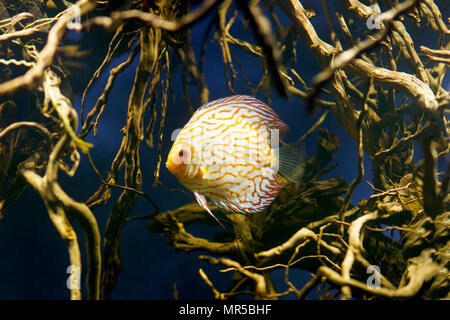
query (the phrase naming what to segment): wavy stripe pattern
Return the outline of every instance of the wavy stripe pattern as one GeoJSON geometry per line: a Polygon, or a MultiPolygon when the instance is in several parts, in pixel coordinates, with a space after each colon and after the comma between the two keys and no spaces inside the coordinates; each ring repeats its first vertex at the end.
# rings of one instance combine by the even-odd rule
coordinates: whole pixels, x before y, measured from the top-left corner
{"type": "Polygon", "coordinates": [[[257,99],[249,96],[237,95],[212,101],[199,108],[178,135],[168,157],[189,156],[181,173],[176,174],[181,183],[191,191],[197,192],[213,201],[220,207],[227,211],[241,213],[254,213],[263,211],[273,200],[287,181],[279,175],[273,165],[273,152],[271,148],[271,130],[286,130],[287,126],[270,107],[257,99]]]}

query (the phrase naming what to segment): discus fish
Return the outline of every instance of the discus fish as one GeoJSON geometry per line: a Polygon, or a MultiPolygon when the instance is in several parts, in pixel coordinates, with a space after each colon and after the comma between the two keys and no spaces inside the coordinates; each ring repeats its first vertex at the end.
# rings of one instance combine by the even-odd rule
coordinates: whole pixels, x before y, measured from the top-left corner
{"type": "Polygon", "coordinates": [[[227,212],[244,213],[249,214],[263,211],[274,199],[282,188],[290,181],[299,183],[304,173],[304,157],[298,145],[289,145],[279,148],[278,139],[287,131],[288,127],[269,106],[255,98],[243,95],[236,95],[209,102],[198,109],[184,127],[176,132],[177,136],[169,153],[166,166],[186,188],[193,192],[198,203],[212,216],[216,219],[207,205],[207,198],[227,212]]]}

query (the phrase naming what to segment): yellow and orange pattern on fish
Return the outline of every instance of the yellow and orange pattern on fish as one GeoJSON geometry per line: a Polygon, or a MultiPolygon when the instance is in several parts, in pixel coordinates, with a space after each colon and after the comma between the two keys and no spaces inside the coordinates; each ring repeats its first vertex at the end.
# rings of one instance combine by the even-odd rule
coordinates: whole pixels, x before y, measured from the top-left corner
{"type": "Polygon", "coordinates": [[[270,107],[255,98],[248,96],[239,95],[220,99],[210,102],[199,108],[178,135],[169,154],[166,166],[178,179],[185,187],[194,192],[198,201],[210,213],[206,205],[205,197],[213,201],[220,207],[227,211],[241,213],[254,213],[263,211],[273,200],[288,181],[277,173],[277,168],[274,164],[274,150],[271,146],[274,136],[278,138],[278,132],[287,130],[287,126],[270,107]]]}

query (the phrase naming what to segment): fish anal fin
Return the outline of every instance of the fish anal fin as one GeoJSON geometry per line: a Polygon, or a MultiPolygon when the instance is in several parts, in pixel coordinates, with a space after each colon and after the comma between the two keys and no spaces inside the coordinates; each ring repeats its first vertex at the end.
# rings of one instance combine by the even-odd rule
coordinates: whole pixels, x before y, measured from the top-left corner
{"type": "Polygon", "coordinates": [[[196,191],[195,190],[194,194],[197,201],[201,207],[207,211],[209,215],[213,217],[221,226],[222,228],[228,232],[232,232],[226,227],[225,227],[211,211],[208,206],[207,203],[205,196],[204,196],[196,191]]]}

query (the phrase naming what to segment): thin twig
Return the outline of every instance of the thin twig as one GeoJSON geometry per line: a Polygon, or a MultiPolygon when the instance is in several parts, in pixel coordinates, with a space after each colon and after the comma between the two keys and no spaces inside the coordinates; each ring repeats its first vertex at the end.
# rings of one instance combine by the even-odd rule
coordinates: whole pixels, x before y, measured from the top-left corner
{"type": "Polygon", "coordinates": [[[67,23],[76,16],[84,14],[91,11],[96,8],[97,2],[94,0],[80,0],[75,5],[80,9],[78,13],[73,10],[68,11],[59,18],[48,34],[47,42],[43,49],[39,53],[39,58],[35,65],[23,75],[0,84],[0,96],[11,95],[15,94],[20,90],[29,89],[33,87],[42,80],[44,72],[52,63],[59,44],[67,30],[67,23]]]}
{"type": "Polygon", "coordinates": [[[51,133],[48,131],[49,130],[40,124],[35,122],[24,121],[20,121],[22,122],[16,122],[3,129],[0,133],[0,139],[1,139],[5,136],[11,131],[25,127],[32,127],[37,129],[46,135],[50,142],[51,140],[51,133]]]}
{"type": "Polygon", "coordinates": [[[307,100],[308,104],[308,110],[310,111],[314,110],[314,103],[316,98],[320,92],[320,90],[335,74],[336,70],[340,69],[363,53],[369,50],[377,45],[385,38],[392,28],[392,22],[399,16],[409,10],[417,4],[418,0],[407,0],[379,16],[379,21],[384,22],[385,26],[375,37],[364,40],[353,47],[341,53],[332,60],[330,64],[330,67],[315,76],[313,80],[314,88],[307,100]]]}
{"type": "MultiPolygon", "coordinates": [[[[364,117],[366,113],[367,101],[370,93],[373,87],[373,80],[374,79],[370,78],[365,94],[362,104],[362,109],[359,115],[356,126],[357,126],[357,160],[358,170],[357,175],[349,186],[344,200],[338,215],[339,215],[339,220],[344,221],[344,214],[347,210],[352,194],[357,185],[361,182],[364,175],[364,161],[363,138],[363,123],[364,117]]],[[[343,235],[343,224],[340,227],[340,234],[343,235]]]]}
{"type": "Polygon", "coordinates": [[[138,10],[116,11],[111,13],[111,17],[102,16],[93,18],[87,21],[83,24],[83,28],[87,28],[93,25],[99,25],[110,29],[114,24],[119,23],[123,20],[132,19],[138,19],[146,23],[151,27],[158,28],[172,32],[176,32],[193,24],[205,16],[214,6],[219,0],[205,0],[199,8],[183,16],[177,21],[166,20],[157,14],[149,13],[138,10]]]}

